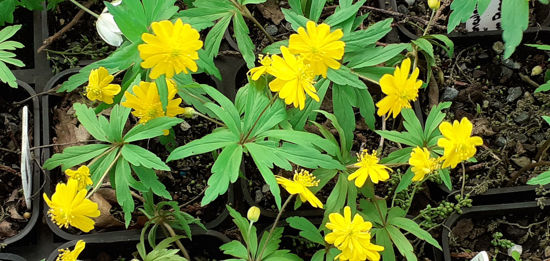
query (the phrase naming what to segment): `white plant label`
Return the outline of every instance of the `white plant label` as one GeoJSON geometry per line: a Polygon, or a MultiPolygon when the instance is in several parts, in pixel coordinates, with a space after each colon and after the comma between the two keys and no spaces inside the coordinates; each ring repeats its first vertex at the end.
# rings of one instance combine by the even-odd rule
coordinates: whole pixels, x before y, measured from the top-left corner
{"type": "Polygon", "coordinates": [[[24,106],[22,110],[22,135],[21,142],[22,140],[21,149],[21,175],[23,191],[24,196],[27,209],[31,209],[31,202],[32,180],[32,169],[30,149],[29,145],[28,126],[28,107],[24,106]]]}
{"type": "Polygon", "coordinates": [[[501,0],[491,0],[490,4],[482,15],[479,14],[477,8],[474,12],[470,19],[466,23],[466,30],[469,32],[488,31],[501,30],[501,8],[502,4],[501,0]]]}
{"type": "Polygon", "coordinates": [[[480,252],[472,259],[470,260],[473,261],[490,261],[490,260],[486,251],[482,251],[480,252]]]}

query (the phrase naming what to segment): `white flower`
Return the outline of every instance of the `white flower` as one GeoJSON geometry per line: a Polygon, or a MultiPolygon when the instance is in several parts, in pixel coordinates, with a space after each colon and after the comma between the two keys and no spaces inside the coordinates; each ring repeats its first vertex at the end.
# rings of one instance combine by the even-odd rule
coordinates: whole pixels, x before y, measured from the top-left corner
{"type": "MultiPolygon", "coordinates": [[[[109,13],[106,7],[103,11],[96,22],[96,28],[100,36],[104,41],[110,45],[118,47],[122,44],[123,40],[122,33],[116,23],[113,16],[109,13]]],[[[115,6],[119,5],[123,1],[119,0],[116,0],[111,3],[115,6]]]]}

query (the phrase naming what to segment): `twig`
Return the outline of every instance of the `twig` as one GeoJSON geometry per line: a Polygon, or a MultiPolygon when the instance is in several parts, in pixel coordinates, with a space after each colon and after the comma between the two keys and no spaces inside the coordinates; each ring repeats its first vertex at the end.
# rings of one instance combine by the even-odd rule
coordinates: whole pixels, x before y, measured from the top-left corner
{"type": "Polygon", "coordinates": [[[20,154],[20,153],[19,151],[9,150],[11,149],[1,148],[0,146],[0,151],[2,151],[16,154],[20,154]]]}
{"type": "Polygon", "coordinates": [[[183,208],[193,202],[197,199],[201,197],[204,193],[207,187],[205,187],[200,193],[188,201],[178,207],[181,208],[179,209],[183,208]]]}
{"type": "Polygon", "coordinates": [[[57,91],[58,87],[57,87],[50,89],[47,91],[42,92],[38,93],[26,98],[23,100],[14,102],[13,104],[15,105],[19,105],[24,103],[36,97],[47,94],[51,93],[55,93],[57,91]]]}
{"type": "MultiPolygon", "coordinates": [[[[191,259],[188,253],[183,245],[179,239],[177,239],[175,240],[176,244],[181,251],[184,256],[187,260],[191,260],[191,259]]],[[[171,237],[175,237],[177,236],[175,232],[172,228],[168,223],[162,222],[162,224],[168,231],[171,237]]]]}
{"type": "Polygon", "coordinates": [[[540,161],[538,162],[529,164],[523,167],[522,168],[511,175],[507,185],[510,186],[512,186],[516,181],[519,176],[526,171],[532,168],[539,166],[550,166],[550,162],[548,161],[540,161]]]}
{"type": "Polygon", "coordinates": [[[0,164],[0,170],[6,171],[11,173],[16,174],[19,172],[10,167],[2,164],[0,164]]]}
{"type": "MultiPolygon", "coordinates": [[[[44,40],[42,46],[38,47],[37,53],[41,52],[52,43],[59,38],[74,26],[79,21],[86,11],[83,10],[85,9],[80,9],[78,13],[73,17],[73,19],[60,30],[53,35],[49,37],[44,40]]],[[[95,0],[87,0],[89,1],[84,4],[84,7],[89,8],[94,2],[95,4],[95,0]]]]}
{"type": "Polygon", "coordinates": [[[522,73],[519,73],[520,78],[524,81],[528,83],[532,86],[536,88],[540,87],[540,85],[534,81],[528,76],[522,73]]]}
{"type": "Polygon", "coordinates": [[[38,146],[30,148],[30,150],[34,150],[36,149],[52,147],[57,146],[73,145],[82,143],[93,142],[99,142],[99,140],[87,140],[85,141],[81,141],[65,143],[54,144],[50,144],[38,146]]]}

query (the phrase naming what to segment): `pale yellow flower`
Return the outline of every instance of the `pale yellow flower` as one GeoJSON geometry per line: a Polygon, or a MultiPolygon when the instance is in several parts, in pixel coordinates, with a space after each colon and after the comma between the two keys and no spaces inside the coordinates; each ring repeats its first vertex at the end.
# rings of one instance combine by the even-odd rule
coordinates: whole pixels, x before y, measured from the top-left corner
{"type": "Polygon", "coordinates": [[[358,187],[362,187],[367,179],[368,177],[374,183],[376,184],[380,181],[384,181],[388,179],[389,175],[388,170],[392,170],[384,165],[378,163],[379,161],[376,151],[374,151],[370,155],[367,150],[363,150],[361,154],[358,154],[358,162],[352,166],[360,168],[353,173],[348,176],[348,180],[352,180],[355,179],[355,185],[358,187]]]}
{"type": "Polygon", "coordinates": [[[428,0],[428,5],[432,10],[436,10],[440,8],[440,0],[428,0]]]}
{"type": "Polygon", "coordinates": [[[306,170],[301,170],[300,172],[296,171],[293,177],[293,180],[288,179],[281,176],[276,176],[277,183],[281,185],[285,190],[292,195],[298,194],[300,198],[303,202],[307,201],[314,207],[319,208],[323,208],[323,203],[307,188],[309,187],[318,186],[319,180],[312,174],[311,174],[306,170]]]}
{"type": "Polygon", "coordinates": [[[382,116],[388,113],[393,114],[393,118],[397,117],[403,108],[411,108],[410,102],[416,100],[418,96],[418,90],[422,85],[422,81],[417,79],[419,72],[419,68],[414,68],[413,74],[409,76],[411,64],[411,60],[407,58],[402,62],[401,67],[397,66],[393,75],[389,74],[383,75],[379,82],[382,92],[387,95],[375,105],[378,107],[377,115],[382,116]]]}
{"type": "Polygon", "coordinates": [[[259,219],[260,213],[260,209],[258,207],[254,206],[251,206],[247,212],[247,219],[251,221],[252,222],[257,222],[259,219]]]}
{"type": "Polygon", "coordinates": [[[168,20],[151,23],[151,27],[154,34],[144,33],[141,38],[145,43],[138,46],[140,57],[144,60],[141,64],[142,67],[147,69],[152,68],[149,75],[151,79],[155,79],[164,74],[167,79],[183,71],[186,75],[189,71],[196,72],[198,68],[195,61],[199,59],[198,51],[203,45],[198,32],[188,24],[184,24],[181,19],[177,19],[174,24],[168,20]]]}
{"type": "Polygon", "coordinates": [[[376,261],[380,260],[380,256],[379,252],[384,250],[383,246],[376,245],[371,243],[370,229],[372,228],[372,223],[364,220],[361,215],[357,214],[352,219],[350,206],[346,206],[344,209],[344,215],[337,213],[333,213],[329,214],[329,221],[326,225],[326,228],[332,231],[325,236],[325,241],[330,244],[332,244],[342,251],[335,259],[356,261],[367,260],[376,261]]]}
{"type": "Polygon", "coordinates": [[[315,75],[321,75],[326,78],[328,68],[339,69],[341,65],[339,61],[344,55],[344,51],[345,43],[340,40],[343,36],[342,30],[338,29],[332,32],[330,30],[330,26],[324,23],[317,26],[314,21],[308,21],[306,25],[307,30],[302,27],[298,28],[297,34],[290,35],[289,42],[289,51],[294,54],[302,56],[305,62],[310,65],[315,75]]]}
{"type": "Polygon", "coordinates": [[[77,170],[73,170],[69,169],[65,170],[65,174],[70,177],[69,178],[69,179],[73,179],[77,181],[78,183],[78,189],[84,189],[89,185],[93,185],[93,182],[90,177],[90,172],[89,168],[85,165],[81,165],[77,170]]]}
{"type": "Polygon", "coordinates": [[[64,249],[57,250],[59,251],[59,255],[57,257],[56,261],[76,261],[81,252],[84,250],[85,246],[85,242],[82,240],[78,240],[78,241],[75,246],[74,250],[64,249]]]}
{"type": "Polygon", "coordinates": [[[304,110],[306,98],[306,93],[313,99],[319,102],[319,98],[313,85],[314,74],[309,65],[304,63],[304,59],[302,57],[296,56],[290,53],[287,47],[283,46],[281,47],[282,57],[273,54],[270,74],[277,77],[268,84],[272,92],[279,92],[279,97],[285,100],[285,104],[292,104],[297,108],[304,110]]]}
{"type": "Polygon", "coordinates": [[[90,218],[98,217],[100,214],[97,204],[86,198],[87,190],[85,189],[78,189],[78,181],[74,179],[69,179],[67,184],[61,183],[57,184],[55,191],[50,200],[45,193],[43,195],[44,199],[49,207],[48,214],[52,220],[60,227],[68,228],[69,225],[78,228],[84,232],[88,232],[93,229],[95,222],[90,218]]]}
{"type": "Polygon", "coordinates": [[[113,104],[113,97],[120,92],[121,88],[119,84],[111,84],[115,76],[110,75],[107,69],[103,67],[98,67],[100,68],[94,69],[90,72],[89,77],[88,86],[85,87],[86,97],[92,101],[98,100],[104,102],[107,104],[113,104]]]}
{"type": "Polygon", "coordinates": [[[437,145],[440,147],[444,148],[444,153],[441,159],[444,160],[442,168],[450,167],[453,168],[462,161],[467,160],[474,156],[476,152],[476,146],[479,146],[483,144],[482,138],[477,136],[471,136],[473,127],[472,123],[464,116],[459,123],[456,119],[452,124],[446,121],[441,123],[439,127],[443,137],[439,139],[437,145]]]}
{"type": "Polygon", "coordinates": [[[412,166],[412,172],[415,174],[411,181],[422,181],[426,175],[427,175],[438,169],[439,165],[437,159],[430,157],[430,152],[425,148],[415,147],[412,152],[408,163],[412,166]]]}

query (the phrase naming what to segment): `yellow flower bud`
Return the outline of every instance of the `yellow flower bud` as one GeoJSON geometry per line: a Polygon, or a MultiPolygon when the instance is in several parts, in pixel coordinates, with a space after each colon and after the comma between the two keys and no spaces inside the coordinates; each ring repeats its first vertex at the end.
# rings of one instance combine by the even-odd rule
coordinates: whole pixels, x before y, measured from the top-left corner
{"type": "Polygon", "coordinates": [[[534,67],[533,67],[531,72],[531,76],[534,76],[539,75],[543,72],[543,68],[539,65],[538,65],[534,67]]]}
{"type": "Polygon", "coordinates": [[[195,114],[196,112],[193,107],[187,107],[183,108],[184,112],[183,111],[183,116],[187,118],[192,118],[195,114]]]}
{"type": "Polygon", "coordinates": [[[247,213],[247,217],[250,221],[255,222],[257,222],[259,218],[260,213],[260,209],[258,207],[254,206],[250,207],[247,213]]]}
{"type": "Polygon", "coordinates": [[[428,5],[431,9],[436,10],[440,8],[440,0],[428,0],[428,5]]]}

